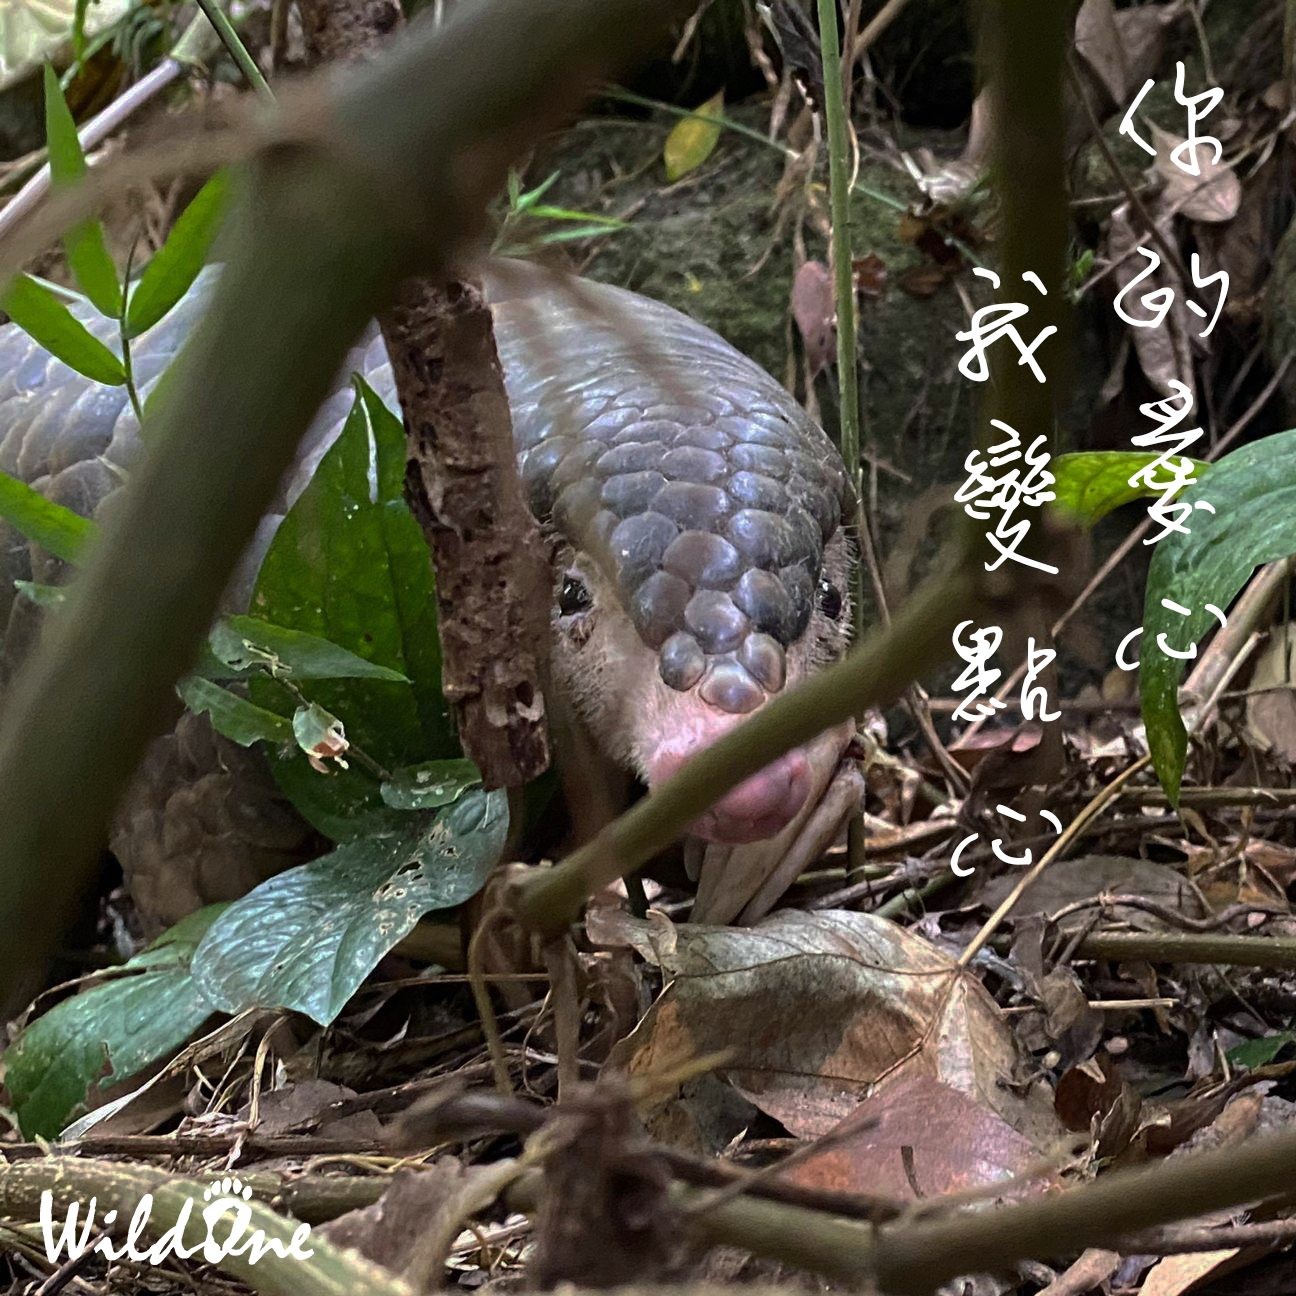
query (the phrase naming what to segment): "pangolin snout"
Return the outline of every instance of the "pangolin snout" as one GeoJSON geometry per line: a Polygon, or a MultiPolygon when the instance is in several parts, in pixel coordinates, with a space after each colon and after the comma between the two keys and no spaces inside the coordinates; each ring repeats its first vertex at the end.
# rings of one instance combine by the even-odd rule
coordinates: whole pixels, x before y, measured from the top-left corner
{"type": "MultiPolygon", "coordinates": [[[[784,755],[728,792],[690,827],[693,835],[712,842],[737,845],[773,837],[790,823],[807,801],[812,779],[809,763],[804,753],[798,749],[784,755]]],[[[649,764],[648,779],[650,788],[670,777],[694,754],[695,749],[665,751],[649,764]]]]}

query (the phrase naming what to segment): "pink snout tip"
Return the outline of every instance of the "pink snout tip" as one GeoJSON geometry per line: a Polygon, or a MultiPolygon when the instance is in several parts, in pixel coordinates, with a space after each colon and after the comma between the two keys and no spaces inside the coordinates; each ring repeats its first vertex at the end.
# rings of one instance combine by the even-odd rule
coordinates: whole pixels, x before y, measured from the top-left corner
{"type": "MultiPolygon", "coordinates": [[[[736,845],[765,839],[774,836],[787,826],[803,807],[809,794],[811,778],[809,764],[803,751],[795,750],[786,754],[728,792],[689,828],[693,835],[711,842],[736,845]]],[[[652,787],[672,776],[688,759],[692,752],[666,752],[654,761],[648,781],[652,787]]]]}

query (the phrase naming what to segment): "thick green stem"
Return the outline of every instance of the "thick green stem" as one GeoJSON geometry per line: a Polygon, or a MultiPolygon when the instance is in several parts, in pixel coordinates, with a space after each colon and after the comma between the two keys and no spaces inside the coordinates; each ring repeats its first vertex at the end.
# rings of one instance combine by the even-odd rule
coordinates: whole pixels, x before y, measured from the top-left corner
{"type": "Polygon", "coordinates": [[[1219,934],[1168,933],[1100,933],[1084,936],[1074,951],[1074,957],[1086,959],[1136,960],[1171,963],[1222,964],[1243,967],[1290,970],[1296,968],[1296,939],[1290,938],[1219,934]]]}
{"type": "Polygon", "coordinates": [[[274,96],[261,70],[235,30],[227,15],[215,0],[196,0],[199,6],[250,86],[267,102],[274,102],[274,96]]]}
{"type": "MultiPolygon", "coordinates": [[[[837,331],[836,345],[840,403],[840,446],[856,501],[862,500],[862,488],[857,349],[857,321],[850,225],[850,154],[836,0],[817,0],[819,29],[824,88],[824,111],[829,157],[830,199],[832,218],[831,239],[837,331]]],[[[856,639],[863,636],[863,582],[857,565],[852,596],[856,639]]]]}

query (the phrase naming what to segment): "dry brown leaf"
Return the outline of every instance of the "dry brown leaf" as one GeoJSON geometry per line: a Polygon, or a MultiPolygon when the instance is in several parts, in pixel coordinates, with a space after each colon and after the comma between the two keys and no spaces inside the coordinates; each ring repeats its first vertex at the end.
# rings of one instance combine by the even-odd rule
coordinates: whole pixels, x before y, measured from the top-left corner
{"type": "Polygon", "coordinates": [[[685,1060],[723,1052],[729,1059],[724,1075],[749,1100],[801,1138],[825,1135],[855,1110],[875,1084],[922,1075],[949,1086],[994,1112],[1041,1148],[1057,1133],[1057,1123],[1045,1094],[1021,1095],[1017,1047],[1002,1015],[981,984],[926,941],[885,920],[865,913],[779,911],[752,929],[679,925],[674,955],[662,965],[674,978],[617,1054],[633,1075],[674,1071],[685,1060]]]}
{"type": "Polygon", "coordinates": [[[1109,98],[1110,106],[1124,108],[1147,79],[1160,69],[1169,29],[1186,12],[1178,0],[1167,4],[1151,4],[1116,10],[1111,0],[1085,0],[1076,16],[1075,47],[1080,60],[1109,98]]]}
{"type": "Polygon", "coordinates": [[[1142,1296],[1179,1296],[1216,1271],[1239,1253],[1239,1248],[1234,1247],[1215,1251],[1182,1254],[1164,1257],[1149,1272],[1140,1291],[1142,1296]]]}
{"type": "MultiPolygon", "coordinates": [[[[1200,901],[1183,876],[1168,866],[1137,858],[1097,855],[1056,862],[1048,867],[1024,892],[1014,911],[1019,918],[1034,914],[1051,914],[1071,904],[1103,895],[1136,895],[1195,918],[1206,917],[1200,901]]],[[[1146,930],[1161,929],[1166,924],[1146,912],[1116,905],[1109,912],[1121,921],[1146,930]]],[[[989,882],[981,898],[983,903],[993,906],[1001,902],[1018,880],[1006,875],[989,882]]],[[[1095,911],[1092,907],[1061,918],[1059,927],[1069,931],[1091,922],[1095,911]]]]}
{"type": "Polygon", "coordinates": [[[952,276],[948,268],[932,263],[924,263],[908,268],[901,272],[896,281],[899,288],[908,295],[921,299],[932,297],[952,276]]]}
{"type": "Polygon", "coordinates": [[[1222,223],[1232,220],[1237,213],[1241,202],[1242,186],[1235,172],[1223,160],[1216,162],[1212,160],[1210,149],[1203,145],[1196,150],[1201,175],[1195,176],[1184,170],[1173,161],[1173,152],[1184,140],[1151,124],[1150,129],[1158,153],[1153,168],[1164,182],[1163,200],[1169,211],[1203,223],[1222,223]]]}
{"type": "Polygon", "coordinates": [[[1253,673],[1246,705],[1246,730],[1251,741],[1262,751],[1271,752],[1287,762],[1296,762],[1296,689],[1292,685],[1296,678],[1296,639],[1288,638],[1279,630],[1274,633],[1269,645],[1257,661],[1253,673]]]}
{"type": "MultiPolygon", "coordinates": [[[[1138,247],[1146,247],[1161,260],[1158,268],[1141,280],[1124,300],[1124,309],[1135,319],[1150,318],[1140,302],[1149,294],[1168,288],[1174,292],[1173,304],[1157,327],[1128,326],[1128,333],[1143,372],[1158,394],[1169,396],[1173,393],[1172,381],[1179,380],[1193,388],[1192,339],[1198,331],[1191,321],[1180,283],[1173,268],[1167,264],[1158,244],[1144,227],[1133,220],[1127,202],[1112,212],[1107,240],[1106,257],[1117,264],[1113,274],[1116,294],[1122,292],[1151,264],[1138,247]]],[[[1152,214],[1167,243],[1174,243],[1170,219],[1159,213],[1152,214]]]]}
{"type": "Polygon", "coordinates": [[[862,298],[879,299],[885,295],[888,274],[886,262],[875,252],[871,252],[862,257],[856,258],[852,261],[852,270],[856,291],[862,298]]]}
{"type": "MultiPolygon", "coordinates": [[[[329,1117],[327,1113],[330,1106],[356,1096],[354,1090],[319,1079],[305,1079],[264,1094],[260,1100],[256,1132],[264,1136],[278,1136],[306,1129],[329,1138],[379,1139],[383,1133],[383,1124],[372,1110],[363,1110],[339,1117],[329,1117]]],[[[245,1108],[240,1114],[246,1118],[250,1110],[245,1108]]]]}
{"type": "MultiPolygon", "coordinates": [[[[1041,1150],[990,1110],[958,1091],[927,1076],[916,1073],[882,1087],[835,1129],[823,1148],[779,1176],[802,1186],[842,1192],[867,1192],[903,1201],[936,1196],[1006,1181],[1038,1166],[1041,1150]]],[[[1040,1175],[1035,1187],[1042,1187],[1046,1175],[1040,1175]]]]}
{"type": "Polygon", "coordinates": [[[318,1232],[332,1244],[350,1249],[400,1275],[406,1276],[417,1291],[438,1286],[449,1250],[467,1218],[489,1206],[517,1174],[516,1164],[508,1160],[480,1166],[463,1166],[453,1157],[441,1157],[424,1169],[398,1171],[381,1198],[373,1205],[345,1213],[321,1227],[318,1232]]]}
{"type": "Polygon", "coordinates": [[[803,339],[811,378],[821,372],[833,357],[836,343],[836,310],[833,281],[827,266],[818,260],[807,260],[799,268],[794,279],[790,300],[791,312],[803,339]]]}
{"type": "Polygon", "coordinates": [[[1128,97],[1132,87],[1127,55],[1117,25],[1113,0],[1084,0],[1077,14],[1075,24],[1075,51],[1106,91],[1112,103],[1120,104],[1128,97]]]}

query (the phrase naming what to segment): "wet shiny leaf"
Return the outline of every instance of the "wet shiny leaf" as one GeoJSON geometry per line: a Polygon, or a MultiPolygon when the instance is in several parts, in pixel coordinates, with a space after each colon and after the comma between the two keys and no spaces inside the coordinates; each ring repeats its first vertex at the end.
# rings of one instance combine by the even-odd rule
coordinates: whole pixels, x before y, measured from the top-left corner
{"type": "Polygon", "coordinates": [[[303,1012],[321,1024],[330,1024],[381,958],[428,912],[460,904],[480,889],[503,848],[508,820],[506,794],[474,790],[439,812],[405,819],[403,825],[342,845],[330,854],[270,879],[233,904],[211,929],[194,957],[194,977],[212,1002],[231,1014],[256,1005],[303,1012]]]}

